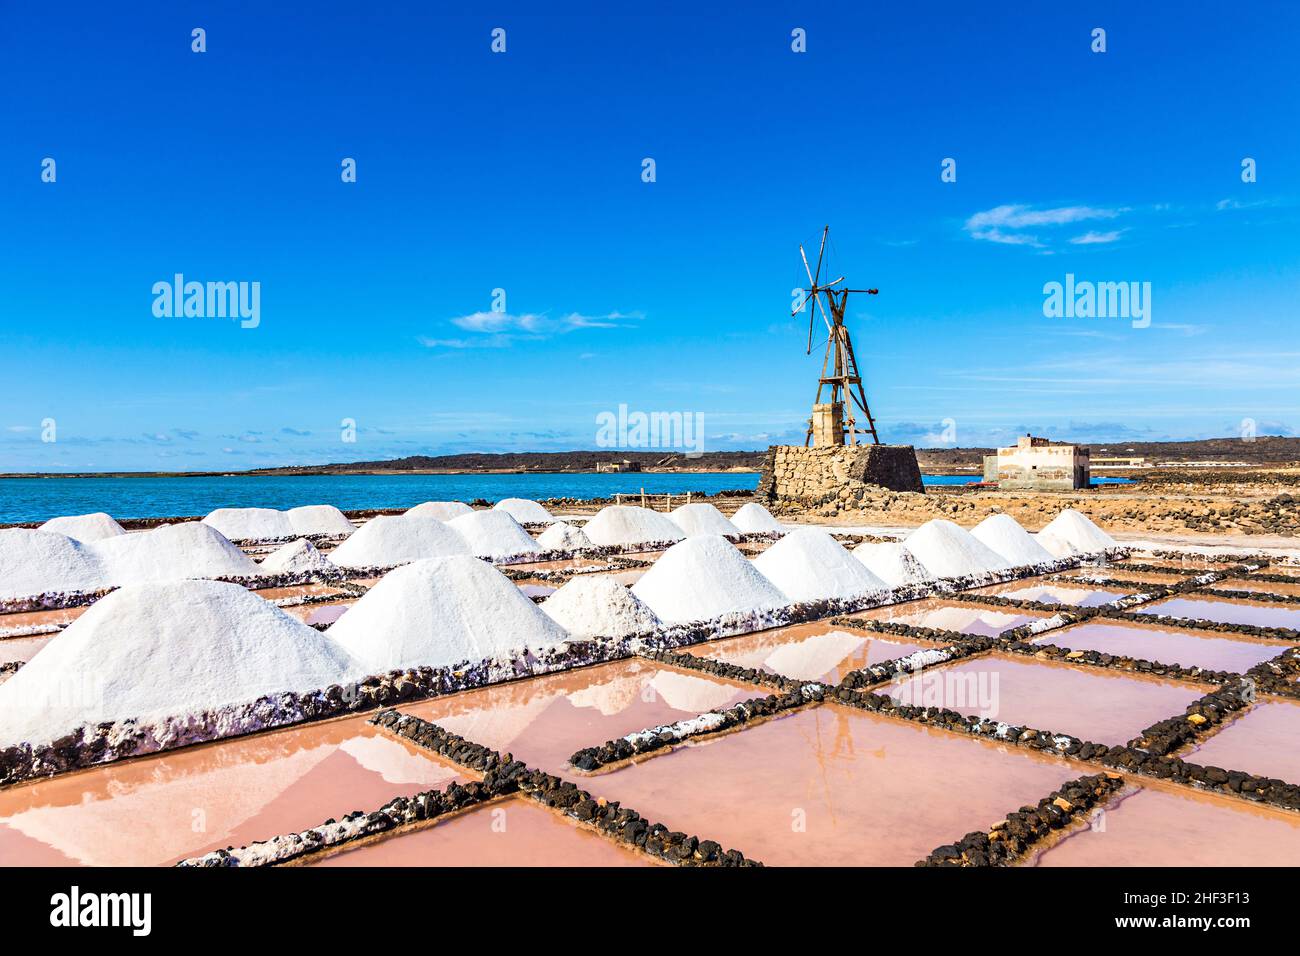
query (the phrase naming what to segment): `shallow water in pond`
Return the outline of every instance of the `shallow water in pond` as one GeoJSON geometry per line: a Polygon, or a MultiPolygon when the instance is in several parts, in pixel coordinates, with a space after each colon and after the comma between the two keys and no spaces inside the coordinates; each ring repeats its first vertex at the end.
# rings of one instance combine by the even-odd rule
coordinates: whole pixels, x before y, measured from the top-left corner
{"type": "Polygon", "coordinates": [[[1300,580],[1293,582],[1279,582],[1261,581],[1239,578],[1230,578],[1210,586],[1210,590],[1228,590],[1261,592],[1287,596],[1300,597],[1300,580]]]}
{"type": "Polygon", "coordinates": [[[389,799],[472,779],[462,771],[417,748],[366,725],[364,717],[353,717],[141,758],[0,790],[0,860],[6,865],[165,865],[218,848],[242,845],[310,827],[355,810],[375,810],[389,799]]]}
{"type": "Polygon", "coordinates": [[[927,669],[919,675],[876,688],[876,692],[913,706],[940,706],[965,714],[1056,733],[1065,733],[1101,744],[1124,744],[1156,721],[1181,713],[1187,705],[1204,694],[1205,690],[1189,684],[1136,677],[1099,669],[992,654],[927,669]]]}
{"type": "Polygon", "coordinates": [[[987,608],[966,604],[946,602],[940,599],[926,599],[872,610],[851,615],[854,619],[888,621],[916,626],[955,631],[970,635],[995,636],[1005,631],[1048,616],[1045,612],[987,608]]]}
{"type": "Polygon", "coordinates": [[[611,739],[773,693],[773,689],[730,682],[645,661],[628,660],[489,687],[401,707],[402,712],[411,713],[504,754],[508,752],[534,767],[565,776],[573,772],[567,760],[576,750],[600,745],[611,739]]]}
{"type": "Polygon", "coordinates": [[[800,680],[838,684],[848,672],[906,656],[920,650],[940,646],[930,642],[920,642],[853,631],[823,623],[812,623],[770,630],[695,646],[687,649],[691,654],[800,680]]]}
{"type": "Polygon", "coordinates": [[[16,613],[0,615],[0,634],[13,632],[21,629],[51,625],[67,625],[89,610],[90,604],[80,607],[16,613]]]}
{"type": "Polygon", "coordinates": [[[987,825],[1024,803],[1032,803],[1080,773],[1080,768],[1065,761],[828,704],[791,714],[708,740],[696,740],[669,753],[579,781],[592,794],[622,801],[655,822],[735,848],[769,865],[911,865],[937,847],[987,825]]]}
{"type": "Polygon", "coordinates": [[[1128,594],[1129,590],[1108,589],[1101,586],[1075,585],[1047,582],[1033,583],[1015,582],[975,590],[969,593],[993,595],[1019,600],[1087,607],[1093,607],[1109,603],[1128,594]]]}
{"type": "Polygon", "coordinates": [[[654,860],[646,854],[634,851],[526,798],[514,797],[422,827],[323,857],[309,864],[315,866],[578,866],[611,867],[656,865],[654,860]]]}
{"type": "Polygon", "coordinates": [[[30,661],[36,654],[40,650],[54,638],[56,634],[49,634],[23,638],[11,638],[0,641],[0,663],[4,663],[16,661],[30,661]]]}
{"type": "MultiPolygon", "coordinates": [[[[1102,569],[1078,569],[1059,572],[1051,577],[1058,580],[1078,581],[1085,585],[1089,583],[1089,578],[1100,576],[1105,577],[1112,577],[1127,581],[1167,585],[1176,584],[1186,579],[1187,575],[1172,573],[1144,572],[1128,570],[1121,565],[1102,569]]],[[[1104,582],[1097,585],[1101,587],[1108,587],[1104,582]]]]}
{"type": "Polygon", "coordinates": [[[1293,866],[1300,857],[1300,814],[1268,809],[1235,798],[1143,781],[1140,789],[1122,792],[1056,843],[1025,861],[1029,866],[1171,866],[1184,867],[1261,866],[1293,866]]]}
{"type": "Polygon", "coordinates": [[[1290,783],[1300,783],[1300,702],[1269,698],[1259,700],[1245,713],[1232,720],[1215,733],[1179,753],[1180,757],[1191,762],[1285,780],[1290,783]]]}
{"type": "Polygon", "coordinates": [[[1284,645],[1240,636],[1225,637],[1209,632],[1196,632],[1126,623],[1099,623],[1087,622],[1047,634],[1030,643],[1050,644],[1074,650],[1090,650],[1105,654],[1120,655],[1162,663],[1241,673],[1262,662],[1274,658],[1284,650],[1284,645]]]}
{"type": "Polygon", "coordinates": [[[1133,609],[1139,613],[1148,614],[1160,614],[1232,624],[1243,624],[1264,627],[1300,629],[1300,607],[1288,607],[1284,605],[1221,600],[1210,597],[1178,597],[1133,609]]]}

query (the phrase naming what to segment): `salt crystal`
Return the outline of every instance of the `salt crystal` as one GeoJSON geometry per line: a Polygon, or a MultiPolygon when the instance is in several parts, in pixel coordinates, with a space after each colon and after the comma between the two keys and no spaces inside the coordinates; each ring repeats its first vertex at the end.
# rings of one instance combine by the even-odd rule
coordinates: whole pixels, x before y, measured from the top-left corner
{"type": "Polygon", "coordinates": [[[1118,542],[1083,514],[1073,509],[1065,509],[1037,534],[1037,542],[1053,555],[1059,558],[1104,551],[1118,546],[1118,542]]]}
{"type": "Polygon", "coordinates": [[[660,625],[660,621],[652,611],[615,578],[602,575],[583,575],[571,579],[541,604],[541,609],[574,637],[586,638],[601,637],[619,638],[652,634],[660,625]]]}
{"type": "Polygon", "coordinates": [[[498,558],[539,552],[541,547],[511,514],[503,510],[486,510],[471,512],[447,522],[447,526],[455,530],[468,543],[471,553],[480,558],[498,558]]]}
{"type": "Polygon", "coordinates": [[[833,599],[852,599],[886,589],[887,584],[844,548],[826,531],[816,528],[802,528],[792,531],[753,560],[754,566],[793,602],[800,602],[833,599]]]}
{"type": "Polygon", "coordinates": [[[1010,567],[1007,561],[953,522],[943,519],[933,519],[915,530],[905,539],[906,547],[932,575],[941,578],[980,574],[996,570],[1004,570],[1010,567]]]}
{"type": "Polygon", "coordinates": [[[125,530],[108,514],[100,512],[74,516],[62,516],[51,519],[40,525],[39,530],[61,534],[81,542],[90,542],[102,539],[126,534],[125,530]]]}
{"type": "Polygon", "coordinates": [[[744,533],[715,507],[708,503],[691,503],[681,506],[670,513],[669,517],[684,533],[688,538],[703,534],[718,534],[739,539],[744,533]]]}
{"type": "Polygon", "coordinates": [[[750,502],[742,506],[731,518],[732,523],[745,534],[778,533],[782,532],[786,529],[771,514],[768,510],[761,505],[754,502],[750,502]]]}
{"type": "Polygon", "coordinates": [[[785,606],[790,602],[782,592],[747,560],[737,548],[721,536],[706,535],[687,539],[669,548],[633,586],[632,592],[666,623],[678,623],[708,620],[728,613],[767,610],[785,606]]]}
{"type": "Polygon", "coordinates": [[[592,543],[598,546],[620,546],[681,541],[685,536],[681,529],[666,515],[636,506],[616,505],[603,508],[585,524],[583,530],[592,543]]]}
{"type": "Polygon", "coordinates": [[[934,579],[932,575],[928,572],[917,558],[900,542],[864,542],[854,549],[853,556],[860,561],[874,574],[892,588],[923,583],[934,579]]]}
{"type": "Polygon", "coordinates": [[[584,549],[592,547],[592,543],[582,530],[564,522],[556,522],[548,527],[537,539],[538,544],[546,551],[568,551],[584,549]]]}
{"type": "Polygon", "coordinates": [[[284,545],[263,559],[259,566],[261,571],[267,573],[294,573],[329,570],[336,566],[308,540],[301,538],[284,545]]]}
{"type": "Polygon", "coordinates": [[[430,517],[446,522],[465,514],[469,514],[474,511],[470,506],[458,501],[428,501],[412,507],[405,512],[405,516],[412,517],[430,517]]]}
{"type": "Polygon", "coordinates": [[[434,518],[409,515],[399,516],[378,516],[370,519],[332,552],[330,558],[337,565],[344,567],[387,567],[427,558],[470,553],[470,547],[463,537],[447,524],[434,518]]]}
{"type": "Polygon", "coordinates": [[[508,498],[498,501],[494,506],[494,510],[500,510],[509,514],[517,521],[522,524],[533,524],[550,523],[555,520],[545,507],[536,501],[530,499],[516,498],[508,498]]]}
{"type": "Polygon", "coordinates": [[[1053,561],[1053,555],[1044,548],[1011,516],[1004,513],[988,516],[969,533],[1012,565],[1017,567],[1033,565],[1053,561]]]}

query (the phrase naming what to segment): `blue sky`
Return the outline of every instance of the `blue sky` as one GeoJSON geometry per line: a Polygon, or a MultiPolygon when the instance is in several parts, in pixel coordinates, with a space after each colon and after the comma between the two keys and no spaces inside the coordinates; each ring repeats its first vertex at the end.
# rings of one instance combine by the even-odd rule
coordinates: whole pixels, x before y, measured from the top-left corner
{"type": "Polygon", "coordinates": [[[211,470],[447,452],[594,448],[598,413],[619,408],[703,413],[708,450],[801,441],[821,357],[804,355],[807,318],[790,316],[791,289],[803,278],[796,248],[830,222],[834,272],[881,294],[850,305],[849,322],[883,439],[925,445],[998,443],[1026,430],[1094,442],[1229,435],[1251,418],[1262,435],[1300,433],[1300,143],[1295,4],[1147,4],[719,5],[655,4],[623,17],[568,3],[541,17],[522,4],[464,16],[417,4],[140,3],[0,6],[0,224],[0,471],[211,470]],[[156,318],[152,286],[179,272],[191,280],[260,282],[260,324],[247,329],[225,318],[156,318]],[[1043,286],[1070,273],[1082,281],[1151,283],[1151,327],[1120,318],[1046,318],[1043,286]],[[191,52],[192,28],[206,29],[207,52],[191,52]],[[340,181],[343,158],[357,160],[357,182],[340,181]],[[506,29],[506,53],[490,51],[493,28],[506,29]],[[956,159],[957,182],[940,181],[943,159],[956,159]],[[791,51],[792,29],[806,30],[807,53],[791,51]],[[1093,28],[1106,29],[1106,53],[1091,52],[1093,28]],[[505,289],[506,313],[491,313],[493,289],[505,289]],[[1257,182],[1242,182],[1243,158],[1256,160],[1257,182]],[[40,181],[44,158],[56,160],[56,182],[40,181]],[[641,181],[644,158],[655,159],[656,182],[641,181]],[[356,442],[343,442],[343,419],[356,420],[356,442]]]}

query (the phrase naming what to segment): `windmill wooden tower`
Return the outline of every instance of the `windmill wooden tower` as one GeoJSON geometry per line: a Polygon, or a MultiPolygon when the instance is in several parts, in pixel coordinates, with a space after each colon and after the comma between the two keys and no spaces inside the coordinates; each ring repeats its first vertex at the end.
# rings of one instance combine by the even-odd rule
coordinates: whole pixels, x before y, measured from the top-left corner
{"type": "Polygon", "coordinates": [[[800,303],[792,309],[792,317],[807,307],[810,313],[807,354],[811,354],[816,317],[819,310],[828,331],[826,350],[812,413],[809,421],[805,444],[817,447],[865,444],[869,435],[872,444],[880,444],[873,418],[868,407],[860,373],[854,355],[850,336],[844,320],[849,294],[878,295],[878,289],[852,289],[840,286],[845,276],[823,284],[820,279],[829,227],[823,229],[816,271],[811,268],[802,244],[798,247],[810,285],[800,303]],[[823,403],[823,389],[830,388],[829,401],[823,403]],[[864,422],[859,423],[859,412],[864,422]]]}

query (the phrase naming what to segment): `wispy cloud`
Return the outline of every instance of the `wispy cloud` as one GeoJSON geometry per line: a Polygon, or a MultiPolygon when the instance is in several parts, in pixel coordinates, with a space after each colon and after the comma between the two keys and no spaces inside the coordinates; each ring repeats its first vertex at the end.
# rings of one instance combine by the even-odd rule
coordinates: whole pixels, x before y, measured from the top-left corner
{"type": "Polygon", "coordinates": [[[451,326],[474,335],[453,337],[421,336],[417,340],[427,348],[446,349],[501,348],[508,347],[518,341],[538,340],[578,330],[620,328],[643,317],[639,312],[612,312],[600,315],[589,315],[577,312],[571,312],[558,316],[541,313],[512,314],[504,312],[481,311],[449,319],[451,326]]]}
{"type": "MultiPolygon", "coordinates": [[[[1084,221],[1116,218],[1128,209],[1084,206],[1069,206],[1038,208],[1023,204],[1006,204],[975,213],[964,223],[964,229],[972,238],[1001,244],[1026,246],[1043,250],[1050,244],[1041,237],[1040,231],[1084,221]]],[[[1114,241],[1106,239],[1097,241],[1114,241]]]]}
{"type": "Polygon", "coordinates": [[[1069,243],[1077,245],[1102,244],[1114,242],[1118,240],[1126,230],[1119,229],[1105,232],[1089,231],[1081,235],[1070,238],[1069,243]]]}

